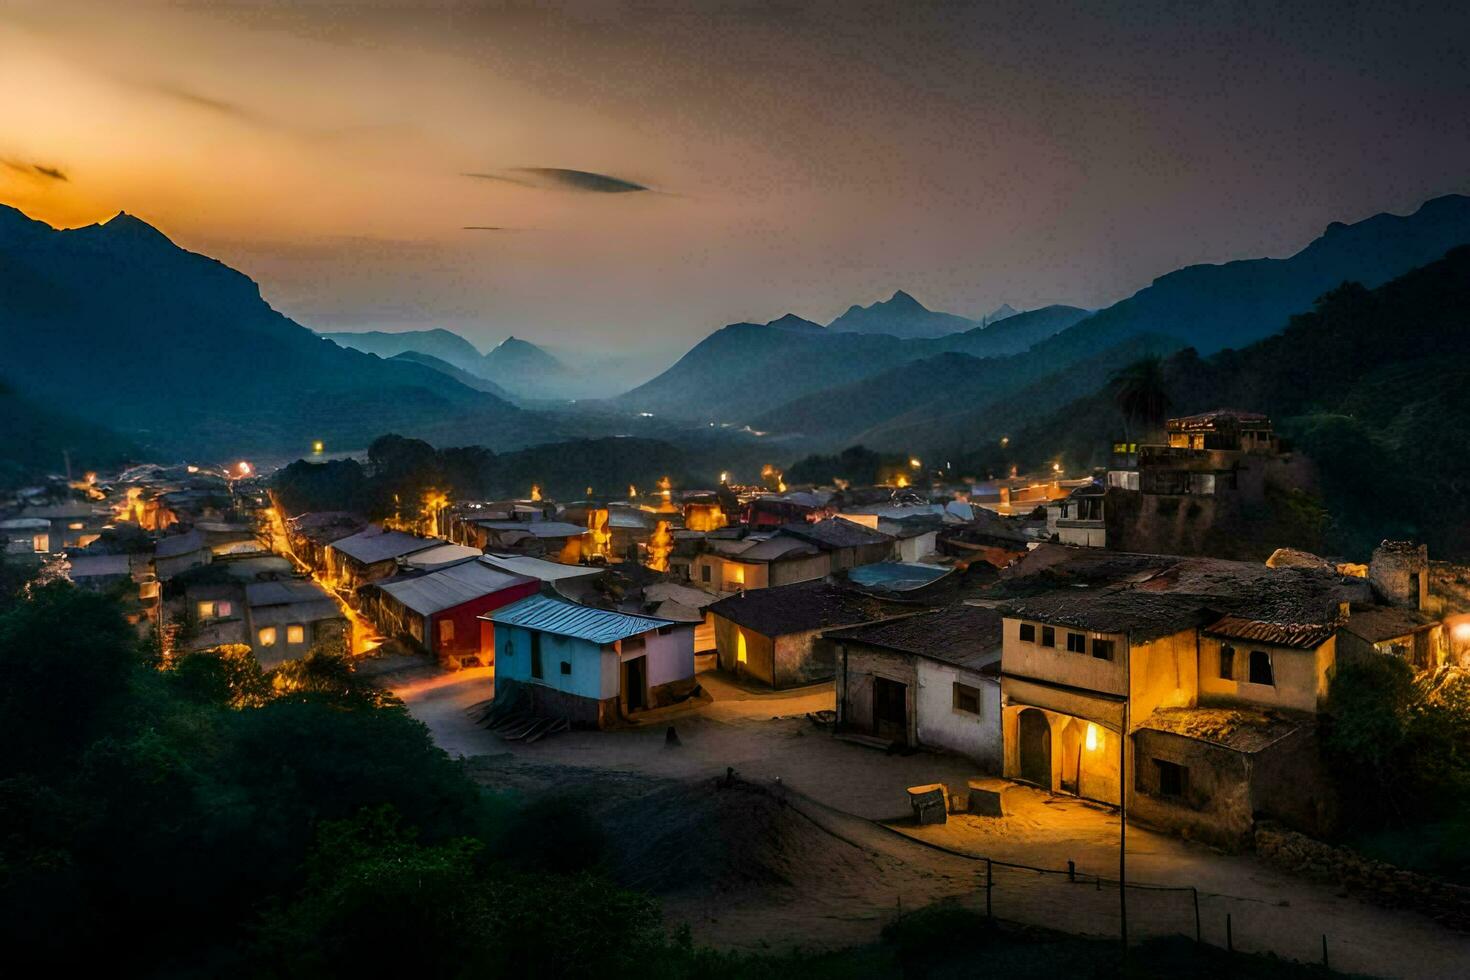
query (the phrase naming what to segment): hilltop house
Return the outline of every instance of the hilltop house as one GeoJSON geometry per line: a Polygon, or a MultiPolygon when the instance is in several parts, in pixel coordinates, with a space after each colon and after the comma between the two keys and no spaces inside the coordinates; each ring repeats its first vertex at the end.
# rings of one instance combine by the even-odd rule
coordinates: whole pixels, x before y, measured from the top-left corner
{"type": "Polygon", "coordinates": [[[889,558],[895,552],[895,538],[859,524],[839,518],[829,518],[812,524],[787,524],[768,535],[756,535],[740,540],[711,538],[706,543],[708,551],[695,557],[690,564],[691,582],[705,590],[730,592],[761,589],[822,579],[836,572],[889,558]]]}
{"type": "Polygon", "coordinates": [[[267,670],[286,660],[300,659],[315,646],[323,644],[338,646],[346,652],[350,641],[349,625],[336,601],[320,585],[305,579],[250,583],[243,586],[249,641],[257,660],[267,670]]]}
{"type": "Polygon", "coordinates": [[[312,569],[323,570],[326,565],[326,547],[332,543],[357,534],[367,527],[366,519],[350,512],[340,511],[306,513],[285,521],[285,532],[288,545],[296,557],[312,569]]]}
{"type": "Polygon", "coordinates": [[[506,572],[472,558],[433,571],[407,575],[379,582],[370,589],[365,610],[385,636],[409,636],[419,647],[435,655],[440,661],[461,667],[472,662],[493,664],[494,642],[493,626],[482,630],[482,615],[539,592],[541,584],[537,579],[506,572]]]}
{"type": "Polygon", "coordinates": [[[986,772],[999,773],[1002,768],[1000,669],[1002,642],[1002,616],[993,609],[961,605],[896,616],[861,625],[825,631],[822,638],[836,646],[836,696],[839,728],[912,747],[925,746],[949,750],[973,758],[986,772]]]}
{"type": "Polygon", "coordinates": [[[546,520],[514,521],[476,519],[463,522],[463,544],[486,551],[505,551],[552,559],[565,558],[575,559],[581,552],[581,539],[589,533],[587,528],[563,521],[546,520]]]}
{"type": "Polygon", "coordinates": [[[495,625],[496,697],[528,696],[535,712],[564,718],[579,726],[606,728],[634,712],[674,702],[688,696],[694,689],[693,625],[579,605],[554,595],[538,594],[486,614],[483,618],[495,625]]]}

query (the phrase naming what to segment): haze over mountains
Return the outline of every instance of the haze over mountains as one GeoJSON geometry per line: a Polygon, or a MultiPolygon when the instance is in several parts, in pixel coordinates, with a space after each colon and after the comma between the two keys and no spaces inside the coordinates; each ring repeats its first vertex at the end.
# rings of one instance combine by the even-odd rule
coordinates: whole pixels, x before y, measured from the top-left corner
{"type": "Polygon", "coordinates": [[[789,314],[766,323],[738,323],[717,329],[653,379],[611,399],[566,404],[613,376],[513,336],[485,354],[450,330],[315,334],[267,306],[252,280],[214,260],[179,248],[151,226],[125,214],[100,224],[62,232],[0,207],[0,341],[8,355],[0,372],[27,418],[49,411],[114,431],[113,445],[137,445],[151,452],[292,452],[322,438],[334,447],[357,448],[390,430],[444,444],[481,443],[499,449],[575,436],[638,435],[694,444],[715,430],[750,431],[773,460],[860,442],[875,448],[962,458],[1001,434],[1034,431],[1075,400],[1096,393],[1112,371],[1143,355],[1192,348],[1204,354],[1245,345],[1283,330],[1290,317],[1345,280],[1375,287],[1470,241],[1470,197],[1448,196],[1429,201],[1409,216],[1379,215],[1351,225],[1334,224],[1294,256],[1188,267],[1162,276],[1130,297],[1098,312],[1058,304],[1018,313],[1003,308],[978,320],[930,309],[902,289],[877,304],[852,307],[827,326],[789,314]]]}

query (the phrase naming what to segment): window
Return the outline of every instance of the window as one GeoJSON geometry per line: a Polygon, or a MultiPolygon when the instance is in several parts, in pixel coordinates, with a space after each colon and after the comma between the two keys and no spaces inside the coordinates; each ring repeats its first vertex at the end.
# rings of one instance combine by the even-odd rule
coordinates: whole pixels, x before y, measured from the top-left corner
{"type": "Polygon", "coordinates": [[[202,620],[229,618],[232,613],[232,606],[229,601],[215,600],[213,601],[201,601],[198,605],[198,618],[202,620]]]}
{"type": "Polygon", "coordinates": [[[1043,626],[1041,632],[1041,645],[1047,647],[1055,647],[1055,631],[1053,627],[1047,626],[1043,626]]]}
{"type": "Polygon", "coordinates": [[[1036,638],[1036,629],[1034,624],[1026,623],[1022,623],[1019,628],[1019,637],[1021,642],[1034,643],[1036,638]]]}
{"type": "Polygon", "coordinates": [[[544,676],[543,672],[541,650],[541,634],[537,632],[531,632],[530,637],[530,673],[532,678],[540,679],[544,676]]]}
{"type": "Polygon", "coordinates": [[[673,631],[673,626],[662,626],[657,629],[657,635],[664,636],[671,635],[673,631]]]}
{"type": "Polygon", "coordinates": [[[438,624],[439,628],[439,640],[441,645],[446,646],[452,643],[455,637],[454,622],[448,619],[441,619],[438,624]]]}
{"type": "Polygon", "coordinates": [[[1266,651],[1252,650],[1250,654],[1249,675],[1249,683],[1274,686],[1274,673],[1270,654],[1266,651]]]}
{"type": "Polygon", "coordinates": [[[273,627],[267,627],[259,630],[258,635],[258,639],[261,646],[266,647],[271,647],[275,645],[277,641],[277,630],[273,627]]]}
{"type": "Polygon", "coordinates": [[[1219,656],[1219,678],[1229,680],[1234,680],[1234,671],[1235,649],[1227,645],[1222,645],[1219,656]]]}
{"type": "Polygon", "coordinates": [[[1114,640],[1094,638],[1092,642],[1092,657],[1111,661],[1114,657],[1114,640]]]}
{"type": "Polygon", "coordinates": [[[953,686],[953,710],[976,715],[980,714],[979,692],[976,688],[956,682],[953,686]]]}
{"type": "Polygon", "coordinates": [[[73,522],[68,525],[69,530],[81,530],[85,527],[83,522],[73,522]]]}
{"type": "Polygon", "coordinates": [[[300,644],[305,642],[305,632],[304,625],[296,624],[298,625],[288,625],[287,630],[287,644],[300,644]]]}
{"type": "Polygon", "coordinates": [[[1069,652],[1080,653],[1086,653],[1086,637],[1084,634],[1069,632],[1067,635],[1067,648],[1069,652]]]}
{"type": "Polygon", "coordinates": [[[570,675],[572,671],[571,668],[572,666],[570,662],[566,661],[560,661],[560,673],[563,675],[570,675]]]}
{"type": "Polygon", "coordinates": [[[1179,798],[1184,797],[1188,786],[1188,768],[1164,760],[1154,759],[1154,764],[1156,768],[1158,777],[1158,792],[1160,796],[1179,798]]]}
{"type": "Polygon", "coordinates": [[[710,565],[706,564],[701,567],[701,580],[705,583],[711,582],[712,576],[712,569],[710,565]]]}

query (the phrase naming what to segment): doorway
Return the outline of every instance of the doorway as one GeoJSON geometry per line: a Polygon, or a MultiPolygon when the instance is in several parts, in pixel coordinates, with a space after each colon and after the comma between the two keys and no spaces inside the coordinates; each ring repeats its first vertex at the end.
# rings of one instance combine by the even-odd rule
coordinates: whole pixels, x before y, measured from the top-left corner
{"type": "Polygon", "coordinates": [[[1052,778],[1050,725],[1044,713],[1037,708],[1025,708],[1019,715],[1019,732],[1020,778],[1049,791],[1053,789],[1052,778]]]}
{"type": "Polygon", "coordinates": [[[881,677],[875,677],[873,691],[874,732],[878,737],[906,743],[908,732],[906,706],[907,685],[881,677]]]}
{"type": "Polygon", "coordinates": [[[625,709],[630,712],[645,709],[647,705],[646,688],[646,657],[639,657],[623,662],[623,689],[625,709]]]}

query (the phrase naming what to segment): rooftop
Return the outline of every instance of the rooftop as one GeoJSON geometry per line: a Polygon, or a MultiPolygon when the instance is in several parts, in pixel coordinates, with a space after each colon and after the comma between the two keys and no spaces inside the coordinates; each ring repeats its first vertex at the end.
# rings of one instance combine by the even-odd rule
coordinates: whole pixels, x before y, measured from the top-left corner
{"type": "Polygon", "coordinates": [[[861,592],[820,580],[744,592],[718,601],[708,606],[707,611],[766,636],[772,636],[852,625],[889,615],[900,608],[861,592]]]}
{"type": "Polygon", "coordinates": [[[996,610],[964,605],[959,605],[894,617],[860,625],[830,630],[824,635],[833,639],[844,640],[927,657],[978,671],[1000,661],[1003,616],[996,610]]]}
{"type": "Polygon", "coordinates": [[[865,588],[899,592],[915,590],[931,584],[952,572],[954,568],[932,565],[891,561],[858,566],[848,570],[847,576],[850,581],[865,588]]]}
{"type": "Polygon", "coordinates": [[[508,572],[536,579],[545,582],[554,582],[565,579],[601,575],[606,569],[575,565],[570,565],[528,556],[487,554],[478,559],[480,563],[508,572]]]}
{"type": "Polygon", "coordinates": [[[330,549],[364,564],[371,564],[381,561],[402,557],[445,544],[442,539],[422,537],[404,532],[390,530],[374,525],[357,533],[333,542],[329,545],[330,549]]]}
{"type": "Polygon", "coordinates": [[[894,540],[892,536],[840,517],[830,517],[814,523],[789,523],[781,526],[779,534],[792,536],[814,543],[823,548],[836,549],[890,543],[894,540]]]}
{"type": "Polygon", "coordinates": [[[429,615],[517,586],[533,583],[536,579],[503,571],[475,561],[467,561],[417,576],[382,583],[378,586],[409,609],[421,615],[429,615]]]}
{"type": "Polygon", "coordinates": [[[1409,635],[1438,625],[1438,621],[1414,608],[1378,605],[1359,608],[1355,606],[1341,628],[1370,643],[1378,643],[1409,635]]]}
{"type": "Polygon", "coordinates": [[[320,586],[312,581],[304,579],[293,579],[288,580],[252,583],[245,586],[246,603],[253,607],[259,607],[325,600],[330,600],[328,593],[320,586]]]}
{"type": "Polygon", "coordinates": [[[1287,712],[1246,708],[1175,707],[1157,709],[1138,727],[1179,735],[1246,753],[1253,753],[1265,748],[1310,723],[1309,717],[1287,712]]]}
{"type": "Polygon", "coordinates": [[[121,576],[130,574],[130,561],[128,555],[82,555],[74,556],[69,559],[70,568],[67,576],[74,581],[81,578],[121,576]]]}
{"type": "Polygon", "coordinates": [[[497,624],[513,626],[605,644],[610,643],[667,626],[679,624],[669,620],[583,606],[555,597],[539,594],[521,600],[481,617],[497,624]]]}

